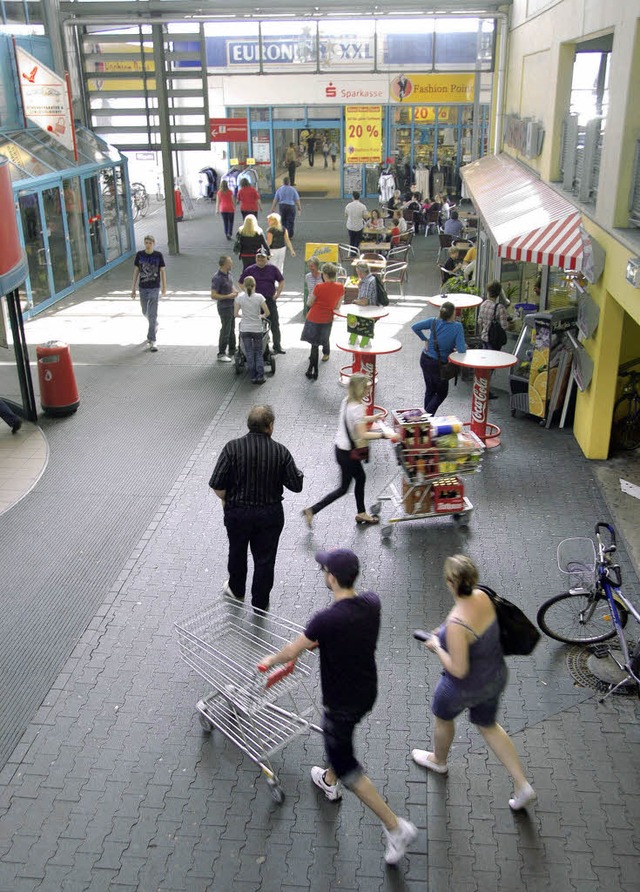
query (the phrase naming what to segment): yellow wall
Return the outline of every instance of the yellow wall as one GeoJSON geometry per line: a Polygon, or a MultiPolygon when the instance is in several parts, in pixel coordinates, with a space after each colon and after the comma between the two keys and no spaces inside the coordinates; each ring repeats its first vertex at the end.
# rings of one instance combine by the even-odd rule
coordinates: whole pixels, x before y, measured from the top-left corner
{"type": "Polygon", "coordinates": [[[626,264],[632,253],[605,231],[585,218],[584,227],[606,251],[605,269],[598,283],[589,287],[589,293],[600,309],[599,324],[592,338],[585,341],[584,346],[594,363],[594,374],[590,387],[577,398],[574,426],[574,434],[586,457],[592,459],[604,459],[608,457],[613,404],[619,390],[617,372],[619,364],[635,356],[640,356],[640,338],[635,339],[633,334],[640,333],[640,290],[633,288],[625,279],[626,264]]]}

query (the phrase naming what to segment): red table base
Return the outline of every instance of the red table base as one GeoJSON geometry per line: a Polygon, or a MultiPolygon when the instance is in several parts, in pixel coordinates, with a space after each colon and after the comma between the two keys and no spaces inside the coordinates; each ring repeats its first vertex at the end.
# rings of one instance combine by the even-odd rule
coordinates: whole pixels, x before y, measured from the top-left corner
{"type": "Polygon", "coordinates": [[[340,383],[348,383],[349,378],[356,373],[367,375],[373,383],[368,397],[364,401],[366,408],[366,414],[371,415],[377,413],[383,413],[385,419],[388,413],[386,409],[375,405],[375,388],[378,378],[376,363],[376,355],[364,353],[353,353],[353,364],[345,366],[340,369],[340,383]]]}
{"type": "Polygon", "coordinates": [[[500,445],[501,428],[494,424],[487,421],[491,369],[475,368],[474,373],[474,378],[472,392],[471,419],[466,425],[484,443],[486,448],[494,448],[500,445]]]}

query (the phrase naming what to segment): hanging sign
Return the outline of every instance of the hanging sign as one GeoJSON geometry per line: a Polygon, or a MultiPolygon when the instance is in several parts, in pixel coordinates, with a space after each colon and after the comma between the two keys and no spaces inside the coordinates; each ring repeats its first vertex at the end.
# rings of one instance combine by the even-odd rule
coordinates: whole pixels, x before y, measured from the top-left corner
{"type": "Polygon", "coordinates": [[[426,102],[436,104],[469,103],[474,101],[475,74],[414,74],[406,75],[402,74],[392,80],[390,86],[390,99],[397,102],[410,103],[417,103],[426,102]]]}
{"type": "Polygon", "coordinates": [[[210,142],[248,142],[248,132],[247,117],[242,118],[209,118],[210,130],[210,142]]]}
{"type": "Polygon", "coordinates": [[[41,63],[38,59],[14,43],[15,54],[25,119],[33,122],[73,154],[76,161],[78,160],[74,125],[72,116],[68,75],[64,78],[60,76],[41,63]]]}
{"type": "Polygon", "coordinates": [[[380,163],[382,155],[382,129],[381,125],[382,107],[378,105],[352,105],[345,108],[345,122],[346,126],[345,139],[345,160],[346,164],[371,163],[380,163]]]}

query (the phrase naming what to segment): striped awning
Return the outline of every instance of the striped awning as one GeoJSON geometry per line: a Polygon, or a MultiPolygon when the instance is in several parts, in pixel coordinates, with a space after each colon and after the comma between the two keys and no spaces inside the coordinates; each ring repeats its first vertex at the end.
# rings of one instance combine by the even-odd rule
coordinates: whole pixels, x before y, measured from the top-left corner
{"type": "Polygon", "coordinates": [[[498,256],[512,260],[525,261],[572,270],[581,270],[584,253],[580,211],[568,201],[509,156],[502,154],[486,156],[461,168],[460,172],[470,196],[486,230],[496,245],[498,256]]]}

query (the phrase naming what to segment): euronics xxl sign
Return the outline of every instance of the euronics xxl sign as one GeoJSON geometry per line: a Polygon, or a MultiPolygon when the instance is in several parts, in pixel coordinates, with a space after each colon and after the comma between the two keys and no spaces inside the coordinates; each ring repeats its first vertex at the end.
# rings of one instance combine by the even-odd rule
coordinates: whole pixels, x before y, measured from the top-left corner
{"type": "MultiPolygon", "coordinates": [[[[296,64],[315,61],[315,39],[275,37],[262,39],[262,45],[257,38],[229,39],[225,40],[226,64],[230,66],[253,66],[260,61],[283,64],[296,64]]],[[[374,62],[374,47],[372,39],[352,39],[319,41],[320,60],[325,63],[357,60],[374,62]]],[[[208,65],[218,65],[218,62],[208,61],[208,65]]]]}

